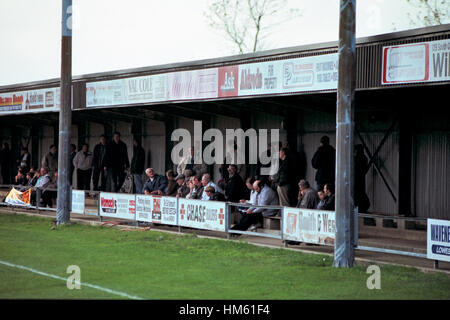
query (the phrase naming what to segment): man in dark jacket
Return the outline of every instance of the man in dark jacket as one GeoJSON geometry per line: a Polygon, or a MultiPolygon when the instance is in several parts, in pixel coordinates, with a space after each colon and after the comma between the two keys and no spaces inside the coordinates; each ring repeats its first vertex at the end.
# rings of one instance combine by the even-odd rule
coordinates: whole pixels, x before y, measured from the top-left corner
{"type": "Polygon", "coordinates": [[[130,172],[133,176],[134,185],[134,189],[135,193],[142,193],[143,186],[142,181],[142,174],[144,173],[145,159],[145,152],[141,145],[139,141],[135,138],[133,141],[133,156],[132,158],[130,172]]]}
{"type": "Polygon", "coordinates": [[[280,159],[279,168],[278,172],[277,177],[274,181],[276,183],[279,200],[281,206],[290,206],[290,202],[289,195],[292,187],[293,181],[295,178],[295,174],[289,170],[292,168],[290,162],[291,160],[288,155],[289,151],[287,148],[282,148],[280,151],[280,159]]]}
{"type": "Polygon", "coordinates": [[[73,161],[77,153],[76,150],[76,146],[75,144],[71,144],[70,147],[70,157],[69,162],[70,160],[70,166],[69,181],[70,185],[73,185],[73,175],[75,168],[73,161]]]}
{"type": "Polygon", "coordinates": [[[326,210],[333,211],[335,210],[335,192],[334,183],[326,183],[324,187],[324,192],[326,196],[326,198],[324,206],[323,205],[322,210],[326,210]]]}
{"type": "Polygon", "coordinates": [[[229,179],[227,184],[225,188],[225,194],[227,201],[234,202],[239,202],[240,199],[247,199],[248,190],[245,185],[241,176],[237,172],[238,169],[236,165],[232,164],[228,166],[229,179]]]}
{"type": "Polygon", "coordinates": [[[368,160],[364,153],[363,144],[359,144],[355,146],[355,155],[354,160],[355,170],[354,199],[355,205],[358,209],[360,213],[366,213],[368,208],[370,207],[370,201],[366,193],[366,186],[365,177],[368,167],[368,160]]]}
{"type": "Polygon", "coordinates": [[[100,135],[100,142],[94,147],[92,164],[93,168],[93,177],[92,175],[93,183],[93,187],[95,191],[99,190],[104,191],[106,190],[106,174],[103,163],[106,152],[106,139],[105,135],[100,135]],[[99,177],[100,179],[100,189],[99,186],[99,177]]]}
{"type": "Polygon", "coordinates": [[[107,183],[106,190],[112,192],[118,192],[124,181],[125,177],[125,172],[130,166],[127,150],[127,146],[124,142],[120,140],[120,132],[115,132],[113,136],[113,140],[107,144],[106,148],[106,152],[104,160],[104,170],[107,171],[107,183]]]}
{"type": "Polygon", "coordinates": [[[156,174],[153,168],[148,168],[145,172],[147,173],[148,179],[144,185],[143,189],[143,193],[147,194],[158,195],[163,195],[167,187],[167,180],[165,176],[160,175],[156,174]]]}
{"type": "Polygon", "coordinates": [[[3,184],[10,184],[11,182],[11,154],[8,143],[4,142],[2,145],[0,152],[0,159],[1,173],[3,180],[3,184]]]}
{"type": "Polygon", "coordinates": [[[317,183],[317,190],[323,190],[324,184],[328,182],[335,182],[335,155],[336,151],[329,143],[329,136],[323,136],[320,141],[320,145],[318,149],[314,155],[312,161],[312,165],[314,169],[317,169],[315,179],[317,183]]]}

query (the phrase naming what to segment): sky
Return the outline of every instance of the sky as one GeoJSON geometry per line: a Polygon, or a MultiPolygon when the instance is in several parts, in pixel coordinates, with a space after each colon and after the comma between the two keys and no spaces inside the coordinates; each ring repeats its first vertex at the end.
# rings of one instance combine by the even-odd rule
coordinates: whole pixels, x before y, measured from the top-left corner
{"type": "MultiPolygon", "coordinates": [[[[204,14],[212,0],[73,0],[72,75],[79,75],[107,71],[221,57],[237,54],[236,50],[223,35],[210,28],[204,14]]],[[[26,82],[56,78],[60,76],[61,36],[61,0],[0,0],[0,86],[26,82]]],[[[300,9],[301,16],[277,28],[267,40],[266,48],[271,49],[338,40],[339,9],[339,0],[289,0],[289,7],[300,9]]],[[[407,11],[413,14],[417,11],[404,0],[357,0],[357,10],[356,33],[357,38],[414,28],[410,24],[407,11]]]]}

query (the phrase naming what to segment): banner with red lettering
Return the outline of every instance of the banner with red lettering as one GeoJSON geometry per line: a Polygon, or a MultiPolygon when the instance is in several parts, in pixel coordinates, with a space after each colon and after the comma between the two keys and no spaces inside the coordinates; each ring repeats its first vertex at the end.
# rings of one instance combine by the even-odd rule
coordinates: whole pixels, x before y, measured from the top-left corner
{"type": "Polygon", "coordinates": [[[213,201],[189,200],[191,199],[178,198],[179,217],[178,221],[180,226],[190,227],[200,229],[219,231],[225,232],[225,214],[226,206],[225,202],[213,201]]]}
{"type": "Polygon", "coordinates": [[[100,192],[99,211],[99,215],[107,217],[118,218],[131,220],[135,220],[135,195],[129,194],[123,194],[100,192]]]}

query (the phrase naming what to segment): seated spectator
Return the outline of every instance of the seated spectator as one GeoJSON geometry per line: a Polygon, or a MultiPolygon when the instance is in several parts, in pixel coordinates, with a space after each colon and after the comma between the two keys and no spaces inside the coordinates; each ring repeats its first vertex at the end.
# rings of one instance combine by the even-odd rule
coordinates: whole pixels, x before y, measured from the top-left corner
{"type": "Polygon", "coordinates": [[[194,191],[195,186],[194,182],[193,184],[194,176],[191,176],[187,182],[187,185],[189,189],[189,193],[186,195],[186,199],[192,199],[193,189],[194,191]]]}
{"type": "Polygon", "coordinates": [[[25,186],[27,184],[28,180],[26,180],[26,177],[22,169],[22,168],[19,167],[17,175],[15,177],[15,185],[25,186]]]}
{"type": "Polygon", "coordinates": [[[167,187],[167,180],[164,176],[156,174],[153,168],[148,168],[145,172],[149,179],[147,181],[144,185],[143,190],[145,194],[159,195],[163,194],[167,187]]]}
{"type": "Polygon", "coordinates": [[[179,197],[186,198],[190,191],[185,181],[185,177],[182,173],[181,175],[178,175],[175,179],[178,186],[177,193],[177,195],[175,196],[179,197]]]}
{"type": "Polygon", "coordinates": [[[323,208],[325,204],[326,198],[325,194],[323,190],[319,190],[318,193],[319,201],[317,205],[316,209],[321,210],[323,210],[323,208]]]}
{"type": "Polygon", "coordinates": [[[173,170],[168,170],[166,173],[166,177],[168,182],[167,187],[164,193],[165,193],[166,196],[176,196],[178,186],[175,180],[175,175],[173,170]]]}
{"type": "Polygon", "coordinates": [[[207,194],[208,198],[207,202],[208,201],[226,201],[225,197],[222,193],[218,192],[215,191],[214,187],[210,186],[209,186],[205,188],[205,193],[207,194]]]}
{"type": "Polygon", "coordinates": [[[335,209],[335,196],[334,183],[326,183],[324,187],[324,192],[327,198],[326,197],[326,201],[323,207],[323,210],[327,210],[334,211],[335,209]]]}
{"type": "MultiPolygon", "coordinates": [[[[212,183],[210,174],[206,173],[204,174],[203,174],[201,182],[204,188],[210,186],[214,187],[215,191],[223,194],[225,192],[213,182],[212,183]]],[[[209,198],[205,191],[202,194],[201,200],[209,200],[209,198]]]]}
{"type": "Polygon", "coordinates": [[[237,172],[238,169],[236,165],[232,164],[228,166],[229,179],[226,185],[225,194],[227,201],[234,202],[239,202],[240,199],[248,197],[248,191],[245,185],[241,176],[237,172]]]}
{"type": "Polygon", "coordinates": [[[191,199],[201,199],[203,194],[204,188],[201,182],[201,175],[195,175],[194,177],[193,175],[193,180],[194,188],[191,197],[191,199]]]}
{"type": "MultiPolygon", "coordinates": [[[[239,223],[232,227],[231,229],[236,230],[247,230],[250,226],[258,223],[262,225],[263,217],[267,217],[276,215],[279,211],[276,209],[262,208],[249,208],[246,212],[242,217],[239,223]]],[[[279,205],[279,199],[277,193],[270,187],[259,180],[256,180],[253,185],[254,190],[257,192],[257,205],[262,206],[274,206],[279,205]]]]}
{"type": "Polygon", "coordinates": [[[45,207],[50,206],[48,207],[52,207],[53,203],[52,199],[56,198],[57,196],[57,186],[58,174],[55,170],[53,180],[46,186],[47,187],[43,190],[40,201],[40,206],[45,207]]]}
{"type": "Polygon", "coordinates": [[[46,188],[51,182],[52,180],[48,171],[48,168],[44,167],[43,166],[40,170],[40,174],[35,185],[32,189],[30,199],[32,204],[36,204],[36,192],[37,188],[41,189],[42,190],[46,188]]]}
{"type": "Polygon", "coordinates": [[[257,193],[253,187],[254,181],[255,183],[255,178],[251,177],[250,177],[246,179],[246,186],[249,191],[250,191],[249,200],[244,199],[240,199],[239,203],[252,204],[256,204],[257,202],[257,193]]]}
{"type": "Polygon", "coordinates": [[[314,189],[310,187],[310,185],[308,181],[302,179],[299,183],[299,189],[300,187],[299,196],[299,200],[296,208],[312,209],[316,209],[317,205],[319,201],[317,193],[314,189]]]}

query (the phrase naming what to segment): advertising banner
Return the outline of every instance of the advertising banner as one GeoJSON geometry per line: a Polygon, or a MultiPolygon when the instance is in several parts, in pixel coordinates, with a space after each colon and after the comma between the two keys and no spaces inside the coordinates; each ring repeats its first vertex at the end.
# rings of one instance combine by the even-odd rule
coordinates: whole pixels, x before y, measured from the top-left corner
{"type": "Polygon", "coordinates": [[[73,213],[84,214],[85,206],[85,194],[83,190],[72,190],[72,208],[71,210],[73,213]]]}
{"type": "Polygon", "coordinates": [[[427,258],[429,259],[445,261],[450,262],[450,220],[445,220],[427,219],[427,258]]]}
{"type": "Polygon", "coordinates": [[[172,225],[177,225],[177,198],[173,197],[158,196],[148,195],[136,195],[136,218],[138,221],[151,222],[172,225]]]}
{"type": "Polygon", "coordinates": [[[282,91],[281,87],[282,79],[282,64],[278,61],[273,61],[269,62],[257,63],[239,65],[239,96],[278,93],[282,91]]]}
{"type": "Polygon", "coordinates": [[[331,211],[326,211],[305,209],[291,208],[285,207],[283,215],[283,229],[284,239],[308,243],[327,245],[334,245],[335,231],[335,212],[331,211]]]}
{"type": "Polygon", "coordinates": [[[400,83],[427,82],[441,81],[450,80],[450,66],[449,62],[450,50],[450,39],[428,42],[393,46],[383,47],[382,81],[382,85],[400,83]]]}
{"type": "Polygon", "coordinates": [[[218,97],[234,97],[238,96],[239,76],[239,66],[234,66],[220,67],[218,70],[218,97]]]}
{"type": "Polygon", "coordinates": [[[7,93],[0,93],[0,114],[9,114],[14,113],[14,114],[30,112],[55,111],[59,110],[60,104],[60,88],[49,88],[47,89],[32,90],[7,93]]]}
{"type": "Polygon", "coordinates": [[[210,69],[176,72],[167,74],[167,100],[180,100],[199,99],[218,98],[218,68],[212,68],[210,69]]]}
{"type": "Polygon", "coordinates": [[[118,218],[131,220],[135,220],[135,195],[131,194],[122,194],[110,193],[100,192],[99,211],[99,215],[107,217],[118,218]]]}
{"type": "Polygon", "coordinates": [[[191,199],[178,198],[179,217],[178,221],[180,226],[225,232],[225,211],[226,205],[224,202],[212,201],[190,200],[191,199]]]}

